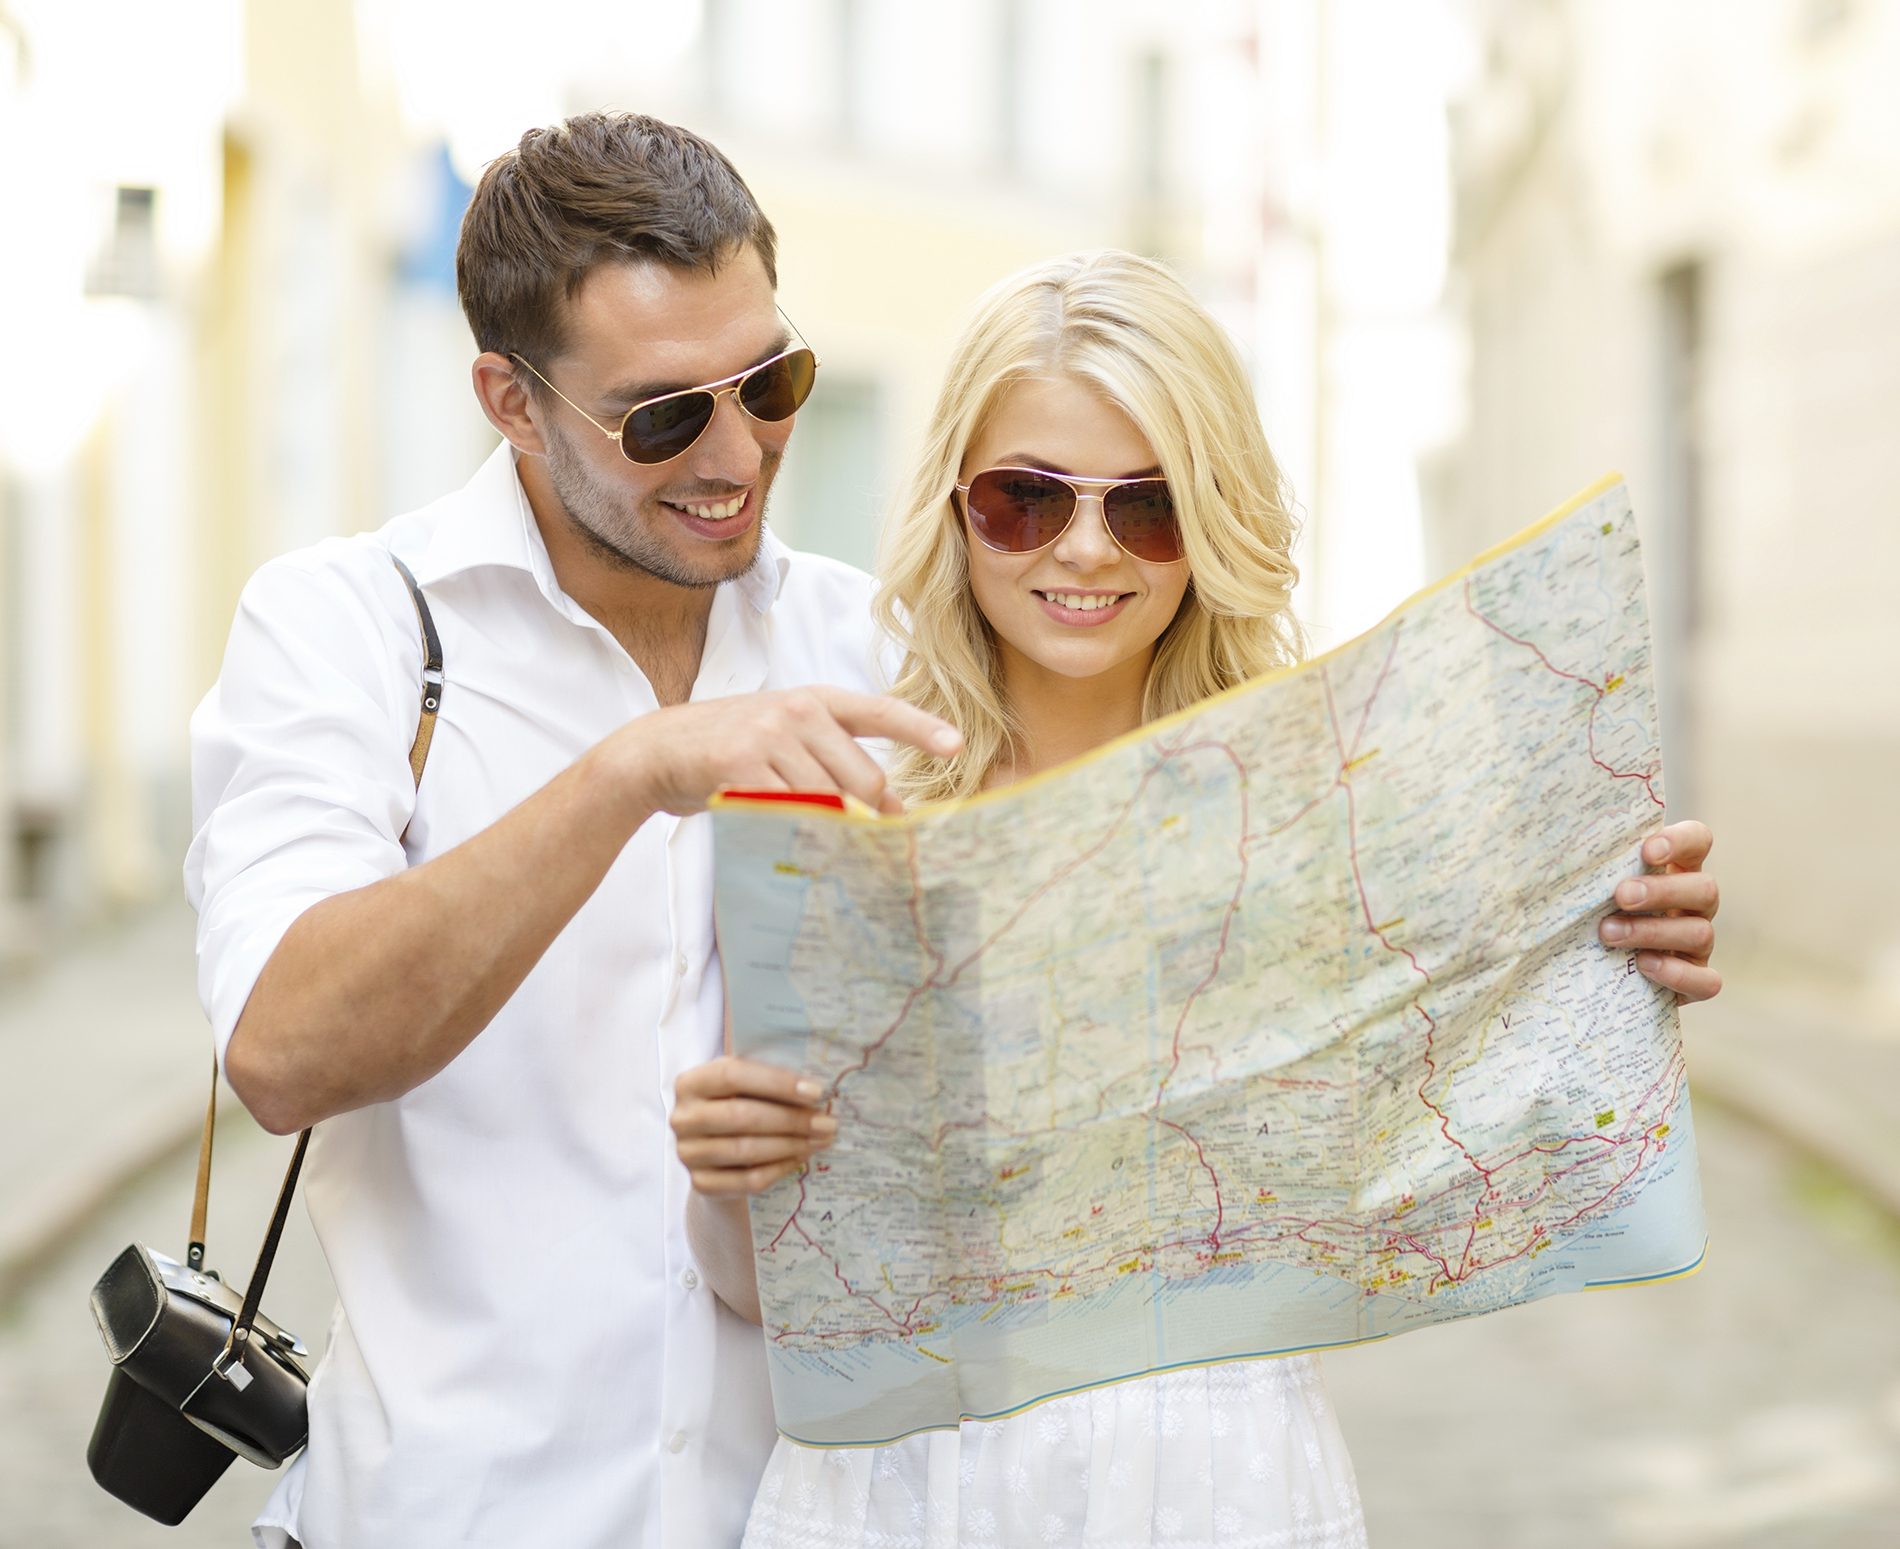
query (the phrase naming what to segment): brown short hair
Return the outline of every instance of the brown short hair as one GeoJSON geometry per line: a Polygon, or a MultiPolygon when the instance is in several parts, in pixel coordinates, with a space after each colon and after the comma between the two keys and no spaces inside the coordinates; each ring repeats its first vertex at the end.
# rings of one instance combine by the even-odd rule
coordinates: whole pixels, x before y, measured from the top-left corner
{"type": "Polygon", "coordinates": [[[460,301],[479,349],[541,362],[559,357],[566,345],[566,309],[589,274],[603,264],[643,260],[711,272],[748,243],[756,250],[776,288],[776,235],[739,174],[721,152],[696,134],[644,115],[590,112],[524,134],[517,146],[487,165],[471,197],[456,250],[460,301]]]}

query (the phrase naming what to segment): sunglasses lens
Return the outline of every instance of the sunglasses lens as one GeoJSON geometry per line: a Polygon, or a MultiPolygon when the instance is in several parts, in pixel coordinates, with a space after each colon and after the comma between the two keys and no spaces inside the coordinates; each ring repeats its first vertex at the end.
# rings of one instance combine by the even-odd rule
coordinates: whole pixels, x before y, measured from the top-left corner
{"type": "Polygon", "coordinates": [[[1183,552],[1172,499],[1166,481],[1157,479],[1121,485],[1107,492],[1104,503],[1104,517],[1116,541],[1133,557],[1155,563],[1173,563],[1181,558],[1183,552]]]}
{"type": "Polygon", "coordinates": [[[748,414],[761,421],[779,422],[796,413],[809,396],[815,380],[816,360],[811,350],[800,348],[768,363],[743,379],[739,386],[739,399],[748,414]]]}
{"type": "Polygon", "coordinates": [[[1075,493],[1067,484],[1033,472],[1015,469],[991,469],[976,476],[967,490],[966,504],[970,522],[980,540],[993,549],[1014,553],[1033,552],[1054,541],[1068,525],[1076,505],[1075,493]]]}
{"type": "Polygon", "coordinates": [[[624,422],[621,446],[624,455],[636,463],[655,464],[670,460],[686,451],[710,425],[715,407],[714,395],[703,391],[689,391],[646,403],[634,410],[624,422]]]}

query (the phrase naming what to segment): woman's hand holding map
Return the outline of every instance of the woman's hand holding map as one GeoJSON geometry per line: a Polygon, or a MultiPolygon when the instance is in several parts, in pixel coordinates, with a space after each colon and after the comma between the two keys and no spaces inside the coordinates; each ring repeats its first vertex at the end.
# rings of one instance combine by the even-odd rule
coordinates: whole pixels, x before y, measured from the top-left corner
{"type": "Polygon", "coordinates": [[[1716,879],[1702,869],[1714,841],[1708,826],[1689,819],[1668,826],[1643,843],[1643,861],[1661,870],[1644,877],[1625,880],[1615,889],[1615,900],[1622,913],[1607,917],[1599,926],[1599,938],[1610,947],[1636,951],[1636,969],[1650,980],[1675,990],[1684,1002],[1708,1000],[1721,991],[1721,975],[1708,966],[1715,939],[1713,920],[1720,903],[1716,879]]]}

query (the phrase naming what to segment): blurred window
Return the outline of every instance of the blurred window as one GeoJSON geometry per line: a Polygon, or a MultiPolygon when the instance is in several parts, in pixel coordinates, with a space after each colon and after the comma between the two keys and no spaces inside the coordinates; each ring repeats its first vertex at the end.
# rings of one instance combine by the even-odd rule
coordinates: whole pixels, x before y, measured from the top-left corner
{"type": "Polygon", "coordinates": [[[874,566],[881,510],[879,393],[875,381],[820,372],[812,397],[800,412],[770,507],[771,524],[780,539],[795,548],[820,553],[869,570],[874,566]]]}
{"type": "Polygon", "coordinates": [[[117,188],[113,224],[106,242],[86,275],[85,293],[90,296],[120,296],[152,300],[160,293],[155,234],[155,188],[123,185],[117,188]]]}
{"type": "Polygon", "coordinates": [[[1702,264],[1691,261],[1675,265],[1659,275],[1657,292],[1659,524],[1653,574],[1659,712],[1668,758],[1667,792],[1671,817],[1696,810],[1695,709],[1692,681],[1695,637],[1700,626],[1703,558],[1702,438],[1705,278],[1702,264]]]}
{"type": "Polygon", "coordinates": [[[1162,257],[1169,251],[1169,193],[1170,150],[1168,134],[1172,86],[1169,58],[1157,49],[1138,55],[1134,62],[1134,92],[1132,138],[1130,246],[1143,253],[1162,257]]]}
{"type": "Polygon", "coordinates": [[[456,256],[462,220],[473,192],[455,170],[447,143],[440,144],[414,168],[414,220],[398,257],[398,276],[404,284],[434,289],[451,298],[457,295],[456,256]]]}

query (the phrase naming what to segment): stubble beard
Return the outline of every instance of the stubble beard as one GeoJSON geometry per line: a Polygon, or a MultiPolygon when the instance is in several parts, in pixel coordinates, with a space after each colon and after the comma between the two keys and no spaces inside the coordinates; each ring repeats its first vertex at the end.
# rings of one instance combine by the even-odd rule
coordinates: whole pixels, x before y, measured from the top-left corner
{"type": "Polygon", "coordinates": [[[544,433],[546,447],[545,465],[549,481],[573,530],[606,562],[683,588],[707,590],[743,575],[756,562],[764,528],[765,500],[783,454],[781,450],[764,448],[758,481],[759,514],[748,532],[724,543],[692,545],[704,554],[706,564],[695,567],[667,545],[661,531],[673,524],[656,493],[635,507],[624,492],[595,474],[564,432],[549,426],[544,433]]]}

